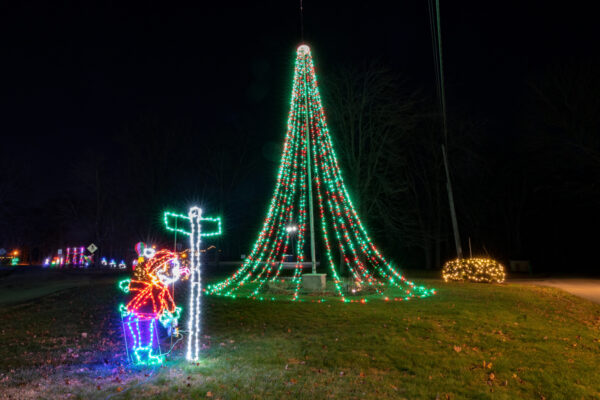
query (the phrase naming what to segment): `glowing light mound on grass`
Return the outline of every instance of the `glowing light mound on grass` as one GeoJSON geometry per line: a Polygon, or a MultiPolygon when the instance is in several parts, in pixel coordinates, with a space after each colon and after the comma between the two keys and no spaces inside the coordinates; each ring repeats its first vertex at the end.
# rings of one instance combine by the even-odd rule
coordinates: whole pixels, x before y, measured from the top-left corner
{"type": "Polygon", "coordinates": [[[449,261],[443,266],[442,275],[444,281],[466,281],[488,283],[501,283],[505,281],[505,267],[493,259],[485,258],[468,258],[466,259],[457,259],[449,261]]]}
{"type": "Polygon", "coordinates": [[[190,236],[190,285],[188,327],[188,342],[186,356],[187,360],[192,361],[199,361],[201,327],[201,300],[202,292],[200,250],[201,237],[206,236],[213,236],[220,235],[222,231],[221,222],[220,218],[210,218],[202,216],[202,210],[198,207],[192,207],[189,211],[187,216],[169,212],[164,212],[164,220],[166,228],[170,231],[190,236]],[[217,223],[217,230],[212,232],[206,232],[202,230],[202,221],[217,223]],[[181,222],[187,222],[190,227],[189,231],[182,227],[181,222]],[[174,225],[171,225],[170,220],[174,220],[174,225]]]}
{"type": "Polygon", "coordinates": [[[386,300],[407,300],[417,297],[425,297],[435,294],[434,290],[408,282],[396,267],[382,255],[371,239],[353,205],[345,185],[327,125],[319,90],[310,48],[303,43],[297,51],[287,128],[275,189],[262,228],[254,245],[241,266],[233,275],[221,282],[207,286],[205,293],[233,297],[247,297],[261,300],[274,298],[264,293],[269,284],[277,285],[282,280],[280,275],[283,265],[290,255],[295,256],[295,265],[288,292],[291,300],[299,300],[303,263],[311,258],[307,250],[309,195],[309,181],[316,198],[315,218],[320,219],[320,231],[318,237],[322,242],[324,264],[328,265],[333,284],[331,291],[336,294],[345,302],[359,301],[365,303],[367,298],[349,299],[352,287],[360,287],[363,292],[373,293],[386,300]],[[346,285],[339,276],[340,265],[336,263],[341,258],[351,274],[351,284],[346,285]],[[384,293],[388,288],[396,288],[396,294],[384,293]],[[294,225],[298,230],[286,229],[294,225]]]}
{"type": "Polygon", "coordinates": [[[156,322],[157,320],[171,332],[177,332],[177,323],[181,310],[175,303],[169,286],[190,272],[181,268],[177,253],[166,250],[160,250],[150,258],[141,257],[137,268],[145,270],[139,279],[127,279],[119,282],[119,288],[130,295],[130,299],[127,305],[120,304],[120,308],[127,350],[130,358],[134,363],[144,365],[161,364],[164,360],[164,354],[161,353],[156,322]]]}

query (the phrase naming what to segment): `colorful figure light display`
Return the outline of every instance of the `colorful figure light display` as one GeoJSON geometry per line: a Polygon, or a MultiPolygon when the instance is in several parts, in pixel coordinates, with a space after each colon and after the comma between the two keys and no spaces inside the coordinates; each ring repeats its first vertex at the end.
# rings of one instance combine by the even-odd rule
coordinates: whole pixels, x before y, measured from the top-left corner
{"type": "Polygon", "coordinates": [[[137,364],[161,364],[164,360],[164,356],[161,352],[158,336],[157,320],[170,332],[177,332],[176,328],[181,309],[176,306],[169,286],[190,272],[186,269],[181,267],[177,253],[166,250],[159,250],[147,258],[143,254],[139,254],[137,270],[139,270],[134,279],[127,279],[119,283],[119,287],[130,296],[129,302],[120,306],[127,349],[130,359],[137,364]]]}

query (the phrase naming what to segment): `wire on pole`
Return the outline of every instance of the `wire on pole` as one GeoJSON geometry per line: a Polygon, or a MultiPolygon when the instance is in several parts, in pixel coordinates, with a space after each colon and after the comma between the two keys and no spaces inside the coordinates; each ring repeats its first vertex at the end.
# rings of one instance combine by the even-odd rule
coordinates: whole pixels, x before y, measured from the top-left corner
{"type": "Polygon", "coordinates": [[[304,32],[303,13],[303,0],[300,0],[299,13],[300,11],[300,21],[301,37],[301,41],[304,42],[304,32]]]}

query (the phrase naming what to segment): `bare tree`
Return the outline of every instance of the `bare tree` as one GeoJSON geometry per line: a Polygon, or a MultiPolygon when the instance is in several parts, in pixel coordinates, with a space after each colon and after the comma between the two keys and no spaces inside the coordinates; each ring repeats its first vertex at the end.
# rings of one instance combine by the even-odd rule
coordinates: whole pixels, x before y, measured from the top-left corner
{"type": "Polygon", "coordinates": [[[553,172],[555,179],[550,185],[572,194],[593,195],[597,202],[600,191],[600,138],[598,134],[600,128],[600,98],[597,94],[600,90],[600,78],[597,73],[598,62],[567,62],[562,64],[552,66],[541,78],[530,82],[533,98],[531,125],[534,131],[534,138],[531,148],[534,157],[539,160],[546,169],[553,172]]]}
{"type": "Polygon", "coordinates": [[[0,154],[0,215],[7,212],[11,201],[14,201],[16,193],[18,193],[19,175],[18,163],[14,156],[8,151],[2,153],[4,154],[0,154]]]}
{"type": "Polygon", "coordinates": [[[383,231],[396,235],[409,224],[413,222],[409,216],[394,209],[398,202],[398,197],[406,194],[408,190],[406,176],[402,171],[406,166],[407,158],[401,142],[414,130],[417,119],[416,105],[419,101],[417,94],[406,89],[404,83],[386,68],[375,64],[371,64],[361,69],[342,69],[327,81],[326,103],[331,122],[332,134],[343,166],[344,176],[353,195],[353,201],[360,215],[367,220],[372,230],[383,231]]]}
{"type": "MultiPolygon", "coordinates": [[[[405,83],[387,69],[372,64],[361,70],[342,70],[328,82],[327,102],[333,135],[344,169],[344,173],[360,215],[367,219],[369,227],[392,248],[417,249],[422,253],[426,268],[440,266],[449,232],[448,216],[442,155],[440,146],[442,141],[439,115],[433,112],[417,92],[408,90],[405,83]]],[[[460,119],[450,115],[449,124],[453,139],[447,149],[452,158],[455,175],[463,179],[456,179],[457,195],[457,202],[465,204],[461,217],[473,223],[465,224],[471,230],[481,216],[469,211],[482,208],[468,207],[474,202],[482,200],[470,191],[468,181],[481,167],[482,161],[474,149],[473,139],[481,126],[468,119],[460,119]]]]}
{"type": "Polygon", "coordinates": [[[63,226],[66,231],[66,245],[72,244],[71,240],[75,240],[75,242],[88,241],[92,242],[99,246],[101,253],[113,246],[114,232],[111,227],[117,215],[115,214],[117,207],[114,196],[114,183],[110,178],[106,159],[91,149],[83,154],[81,159],[72,166],[70,175],[72,182],[68,190],[63,193],[60,199],[60,218],[63,226]]]}

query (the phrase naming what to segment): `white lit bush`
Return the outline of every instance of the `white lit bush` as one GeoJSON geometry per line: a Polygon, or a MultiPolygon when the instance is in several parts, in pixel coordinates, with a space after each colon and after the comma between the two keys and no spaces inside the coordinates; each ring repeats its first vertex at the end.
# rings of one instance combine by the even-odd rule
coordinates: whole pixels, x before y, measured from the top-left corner
{"type": "Polygon", "coordinates": [[[443,266],[442,275],[444,281],[466,281],[486,283],[500,283],[504,282],[506,276],[504,266],[493,259],[487,258],[466,258],[462,259],[457,259],[449,261],[443,266]]]}

